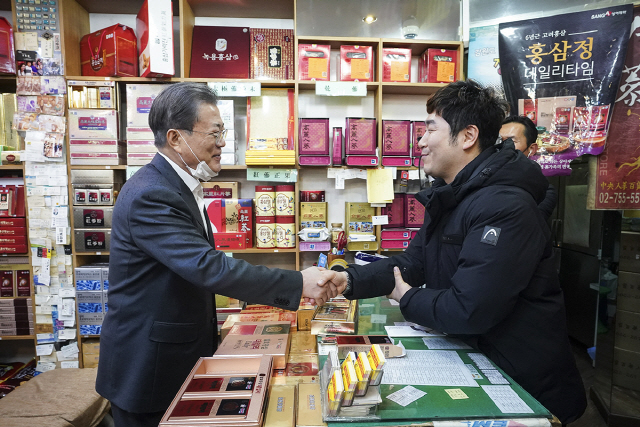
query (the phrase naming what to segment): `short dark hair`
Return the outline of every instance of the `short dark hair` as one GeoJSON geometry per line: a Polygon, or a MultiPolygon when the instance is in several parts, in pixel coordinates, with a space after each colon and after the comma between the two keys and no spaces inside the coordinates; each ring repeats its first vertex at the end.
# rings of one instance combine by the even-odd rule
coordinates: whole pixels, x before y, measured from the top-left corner
{"type": "Polygon", "coordinates": [[[201,104],[217,105],[218,99],[216,92],[211,89],[208,85],[204,84],[187,82],[168,85],[154,100],[151,107],[148,120],[149,125],[154,135],[154,139],[156,147],[161,148],[165,146],[166,142],[166,134],[169,129],[182,129],[191,131],[198,120],[198,110],[201,104]]]}
{"type": "Polygon", "coordinates": [[[429,114],[434,113],[440,116],[449,124],[451,140],[453,141],[461,131],[470,125],[475,125],[479,131],[479,144],[482,151],[496,143],[503,120],[508,111],[508,105],[506,101],[498,97],[493,88],[485,88],[473,80],[454,82],[438,90],[427,102],[427,110],[429,114]]]}
{"type": "Polygon", "coordinates": [[[503,125],[511,123],[518,123],[524,126],[524,133],[526,140],[527,148],[529,148],[532,144],[536,142],[538,134],[536,126],[531,119],[525,116],[517,116],[513,115],[508,117],[503,121],[503,125]]]}

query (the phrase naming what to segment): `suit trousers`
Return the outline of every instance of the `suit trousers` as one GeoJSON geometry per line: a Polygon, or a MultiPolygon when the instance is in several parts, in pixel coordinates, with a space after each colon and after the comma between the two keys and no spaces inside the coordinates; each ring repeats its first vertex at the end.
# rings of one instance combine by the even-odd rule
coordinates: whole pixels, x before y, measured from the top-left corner
{"type": "Polygon", "coordinates": [[[114,422],[114,427],[157,427],[165,411],[152,413],[133,413],[124,410],[111,403],[111,411],[114,422]]]}

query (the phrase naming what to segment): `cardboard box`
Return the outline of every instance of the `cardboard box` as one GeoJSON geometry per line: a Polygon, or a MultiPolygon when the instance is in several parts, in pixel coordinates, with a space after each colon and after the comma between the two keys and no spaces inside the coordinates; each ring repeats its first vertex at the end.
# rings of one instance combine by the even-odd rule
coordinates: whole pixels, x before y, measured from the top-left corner
{"type": "Polygon", "coordinates": [[[418,228],[421,227],[424,221],[425,211],[425,207],[420,202],[415,199],[415,194],[407,194],[405,197],[405,222],[404,226],[409,228],[414,227],[418,228]]]}
{"type": "Polygon", "coordinates": [[[80,53],[82,72],[82,76],[97,76],[110,77],[114,76],[129,77],[138,77],[137,47],[136,36],[132,28],[120,24],[116,24],[90,34],[83,36],[80,42],[80,53]]]}
{"type": "Polygon", "coordinates": [[[116,153],[70,153],[70,165],[117,165],[124,164],[126,160],[122,154],[116,153]]]}
{"type": "Polygon", "coordinates": [[[640,274],[624,271],[619,271],[618,275],[617,296],[617,309],[635,313],[640,313],[640,274]]]}
{"type": "Polygon", "coordinates": [[[69,139],[75,139],[118,140],[118,123],[117,112],[114,110],[78,109],[80,110],[69,110],[69,139]]]}
{"type": "Polygon", "coordinates": [[[18,245],[13,245],[4,244],[0,245],[0,253],[3,254],[23,254],[28,252],[28,247],[26,244],[18,245]]]}
{"type": "Polygon", "coordinates": [[[77,307],[78,313],[104,313],[103,306],[102,292],[98,291],[78,291],[76,294],[77,307]]]}
{"type": "Polygon", "coordinates": [[[294,31],[291,29],[268,29],[250,28],[250,79],[259,79],[289,80],[294,79],[294,31]]]}
{"type": "Polygon", "coordinates": [[[412,157],[387,156],[383,156],[381,162],[383,166],[406,167],[410,167],[412,164],[412,157]]]}
{"type": "Polygon", "coordinates": [[[100,340],[98,339],[85,339],[87,340],[82,340],[82,351],[83,355],[94,354],[99,354],[100,352],[100,340]]]}
{"type": "Polygon", "coordinates": [[[381,240],[411,240],[411,230],[404,228],[398,228],[394,229],[393,228],[389,229],[385,229],[381,230],[381,240]]]}
{"type": "Polygon", "coordinates": [[[210,221],[216,228],[218,232],[242,232],[246,233],[246,248],[253,247],[253,199],[204,199],[207,206],[207,211],[210,221]]]}
{"type": "Polygon", "coordinates": [[[407,120],[383,120],[383,141],[382,152],[383,156],[410,156],[411,132],[411,121],[407,120]]]}
{"type": "Polygon", "coordinates": [[[20,228],[24,228],[26,234],[26,222],[25,218],[7,217],[0,217],[0,228],[12,228],[16,227],[20,228]]]}
{"type": "Polygon", "coordinates": [[[75,268],[75,286],[77,291],[99,291],[103,290],[102,285],[102,268],[95,266],[84,266],[75,268]]]}
{"type": "Polygon", "coordinates": [[[325,156],[329,156],[329,119],[321,118],[317,119],[307,118],[299,118],[298,137],[298,154],[308,156],[314,155],[325,156]]]}
{"type": "Polygon", "coordinates": [[[98,367],[99,359],[99,353],[97,354],[84,354],[83,352],[83,358],[82,356],[83,363],[83,367],[86,368],[96,368],[98,367]]]}
{"type": "Polygon", "coordinates": [[[378,157],[375,155],[347,155],[345,164],[348,166],[377,166],[379,161],[378,157]]]}
{"type": "Polygon", "coordinates": [[[299,59],[298,63],[299,71],[299,80],[305,80],[328,81],[330,78],[330,53],[331,47],[328,45],[306,44],[298,44],[298,55],[299,59]]]}
{"type": "Polygon", "coordinates": [[[640,353],[640,313],[634,313],[618,309],[616,312],[615,341],[615,346],[621,349],[632,351],[640,353]]]}
{"type": "Polygon", "coordinates": [[[372,46],[360,46],[340,45],[339,81],[354,81],[369,82],[374,81],[374,65],[373,50],[372,46]]]}
{"type": "Polygon", "coordinates": [[[100,313],[78,313],[79,333],[81,335],[99,335],[101,331],[101,327],[104,317],[104,313],[98,312],[100,313]]]}
{"type": "Polygon", "coordinates": [[[300,204],[300,228],[321,228],[327,226],[327,202],[304,202],[300,204]]]}
{"type": "Polygon", "coordinates": [[[264,420],[263,427],[295,427],[295,419],[297,406],[296,403],[296,389],[295,385],[272,385],[269,390],[269,395],[268,404],[264,420]]]}
{"type": "Polygon", "coordinates": [[[346,118],[345,136],[345,155],[359,155],[372,156],[376,154],[377,142],[376,118],[346,118]]]}
{"type": "Polygon", "coordinates": [[[136,17],[136,31],[139,51],[138,62],[141,77],[169,77],[174,75],[173,14],[172,4],[171,0],[153,0],[152,7],[149,7],[149,0],[145,0],[136,17]]]}
{"type": "Polygon", "coordinates": [[[617,386],[637,391],[640,391],[640,353],[626,350],[616,347],[614,347],[614,356],[612,374],[612,383],[617,386]]]}
{"type": "Polygon", "coordinates": [[[451,83],[457,80],[458,50],[436,49],[432,48],[423,53],[422,60],[425,65],[426,63],[426,74],[420,82],[435,83],[451,83]]]}
{"type": "Polygon", "coordinates": [[[220,233],[214,233],[215,248],[219,250],[241,250],[246,249],[246,233],[243,233],[224,232],[220,233]]]}
{"type": "Polygon", "coordinates": [[[640,273],[640,233],[622,231],[620,241],[619,270],[637,273],[640,273]]]}
{"type": "Polygon", "coordinates": [[[399,48],[382,48],[383,74],[382,82],[411,82],[411,49],[399,48]]]}
{"type": "MultiPolygon", "coordinates": [[[[256,312],[254,313],[248,313],[230,314],[225,321],[221,328],[220,333],[221,339],[224,340],[235,323],[240,322],[249,322],[272,321],[289,321],[292,325],[297,321],[296,312],[256,312]]],[[[294,328],[297,326],[291,326],[294,328]]]]}
{"type": "Polygon", "coordinates": [[[148,119],[151,106],[154,100],[167,86],[162,84],[126,84],[126,103],[127,107],[126,124],[127,127],[149,127],[148,119]]]}
{"type": "Polygon", "coordinates": [[[302,383],[298,385],[297,403],[298,402],[296,422],[296,427],[327,427],[327,424],[323,421],[321,388],[319,383],[302,383]]]}
{"type": "Polygon", "coordinates": [[[20,158],[20,151],[2,151],[0,154],[1,164],[4,165],[18,165],[22,163],[21,159],[20,158]]]}
{"type": "Polygon", "coordinates": [[[250,66],[250,30],[246,27],[200,26],[193,26],[193,43],[191,53],[190,77],[209,78],[221,78],[244,79],[249,78],[250,66]]]}

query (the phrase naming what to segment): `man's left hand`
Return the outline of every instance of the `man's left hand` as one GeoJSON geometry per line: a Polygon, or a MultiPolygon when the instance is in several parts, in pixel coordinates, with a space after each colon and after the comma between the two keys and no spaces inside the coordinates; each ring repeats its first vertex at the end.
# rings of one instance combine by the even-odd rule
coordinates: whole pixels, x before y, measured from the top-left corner
{"type": "Polygon", "coordinates": [[[396,266],[394,269],[395,283],[395,287],[391,294],[387,295],[388,298],[400,302],[401,299],[408,290],[412,287],[404,281],[400,272],[399,268],[396,266]]]}

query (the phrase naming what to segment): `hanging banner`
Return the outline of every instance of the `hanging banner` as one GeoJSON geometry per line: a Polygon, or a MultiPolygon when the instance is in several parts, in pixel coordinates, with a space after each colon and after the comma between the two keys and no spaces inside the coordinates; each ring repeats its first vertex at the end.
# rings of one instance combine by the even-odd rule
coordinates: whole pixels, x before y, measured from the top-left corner
{"type": "Polygon", "coordinates": [[[600,156],[591,160],[591,168],[587,208],[592,209],[640,209],[640,80],[639,76],[640,66],[640,10],[636,10],[627,49],[626,58],[611,120],[611,124],[606,147],[600,156]]]}
{"type": "Polygon", "coordinates": [[[503,85],[512,114],[527,115],[540,129],[538,139],[539,155],[530,157],[540,164],[545,175],[569,175],[571,171],[569,164],[571,160],[584,154],[598,155],[603,152],[624,61],[633,15],[633,6],[629,4],[602,9],[499,24],[499,46],[503,85]]]}
{"type": "Polygon", "coordinates": [[[504,91],[502,83],[498,45],[498,25],[470,28],[469,33],[468,78],[476,81],[484,86],[493,88],[499,96],[504,97],[504,91]]]}

